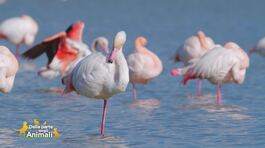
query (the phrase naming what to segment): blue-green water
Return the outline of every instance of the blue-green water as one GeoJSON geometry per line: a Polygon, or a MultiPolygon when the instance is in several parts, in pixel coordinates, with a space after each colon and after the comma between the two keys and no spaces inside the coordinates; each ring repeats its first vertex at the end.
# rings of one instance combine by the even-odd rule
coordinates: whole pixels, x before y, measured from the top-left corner
{"type": "MultiPolygon", "coordinates": [[[[28,62],[21,60],[22,66],[17,75],[13,90],[8,95],[0,94],[0,147],[116,147],[154,147],[248,147],[265,147],[265,100],[264,81],[265,66],[263,58],[255,55],[251,57],[251,64],[246,76],[245,83],[241,85],[230,84],[222,86],[223,100],[223,106],[219,111],[215,106],[215,99],[216,87],[206,81],[202,82],[204,96],[200,99],[196,98],[196,81],[191,81],[186,87],[180,84],[181,78],[170,77],[169,70],[182,64],[176,65],[169,59],[177,48],[185,39],[198,31],[202,30],[220,44],[230,41],[235,41],[246,50],[254,46],[257,40],[265,36],[264,1],[252,0],[254,1],[228,0],[217,1],[209,0],[169,0],[165,1],[159,0],[93,0],[7,0],[5,4],[0,5],[0,20],[10,17],[25,14],[29,14],[38,21],[40,28],[36,43],[48,36],[66,29],[68,25],[77,20],[83,20],[86,24],[84,39],[85,43],[90,43],[95,37],[103,35],[111,39],[119,30],[125,30],[128,36],[124,51],[127,56],[132,51],[134,40],[138,35],[144,35],[149,41],[148,48],[155,52],[163,60],[164,72],[147,86],[137,86],[139,98],[157,98],[160,102],[160,107],[154,108],[139,108],[131,107],[132,99],[130,85],[126,92],[115,96],[108,103],[108,108],[107,112],[105,138],[100,138],[100,129],[103,101],[90,99],[73,94],[65,95],[45,92],[49,87],[61,87],[60,78],[50,81],[38,77],[37,70],[47,62],[45,56],[29,63],[36,65],[35,69],[24,68],[28,62]],[[58,139],[28,139],[20,138],[16,130],[21,127],[23,121],[27,121],[32,124],[34,117],[58,128],[62,136],[58,139]]],[[[14,45],[1,41],[0,43],[14,50],[14,45]]],[[[22,51],[26,51],[27,47],[22,47],[22,51]]]]}

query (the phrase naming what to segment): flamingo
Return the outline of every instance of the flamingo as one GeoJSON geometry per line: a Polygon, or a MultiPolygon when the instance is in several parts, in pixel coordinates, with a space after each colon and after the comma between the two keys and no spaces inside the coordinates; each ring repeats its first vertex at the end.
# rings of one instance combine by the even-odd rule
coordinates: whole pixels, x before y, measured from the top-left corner
{"type": "Polygon", "coordinates": [[[218,86],[217,97],[217,103],[220,108],[221,104],[221,84],[226,83],[231,83],[233,82],[237,84],[241,84],[244,82],[246,70],[249,66],[249,58],[242,48],[239,47],[236,43],[232,42],[229,42],[224,45],[224,47],[215,47],[200,58],[196,60],[190,65],[182,69],[177,69],[177,73],[184,76],[182,83],[185,85],[189,79],[205,79],[209,80],[212,84],[217,84],[218,86]]]}
{"type": "MultiPolygon", "coordinates": [[[[185,66],[189,65],[190,62],[195,59],[200,57],[206,53],[215,46],[215,44],[213,40],[209,37],[206,36],[203,31],[198,31],[196,36],[189,37],[189,38],[185,40],[183,44],[179,47],[174,57],[175,62],[183,62],[185,66]]],[[[198,96],[201,96],[201,82],[202,81],[198,80],[198,96]]],[[[171,72],[172,75],[175,76],[177,75],[177,69],[172,69],[171,72]]]]}
{"type": "Polygon", "coordinates": [[[81,55],[85,56],[89,53],[83,52],[86,50],[82,50],[78,51],[79,48],[75,48],[69,45],[69,42],[73,41],[78,42],[82,42],[82,37],[85,24],[81,21],[77,21],[70,26],[68,28],[65,32],[61,32],[54,35],[45,39],[40,43],[30,49],[24,53],[23,52],[23,57],[27,59],[34,59],[45,53],[46,53],[47,57],[48,57],[48,61],[47,65],[41,68],[39,72],[38,72],[40,76],[50,79],[51,79],[59,75],[64,75],[68,72],[69,66],[73,62],[77,60],[80,54],[81,55]]]}
{"type": "Polygon", "coordinates": [[[15,56],[11,53],[9,49],[3,46],[0,46],[0,60],[1,58],[0,65],[0,91],[4,93],[6,93],[10,92],[13,86],[16,73],[17,73],[19,65],[18,66],[18,62],[15,56]]]}
{"type": "Polygon", "coordinates": [[[265,37],[261,39],[260,39],[254,48],[250,49],[249,54],[250,56],[252,53],[256,53],[260,54],[260,55],[265,57],[265,37]]]}
{"type": "Polygon", "coordinates": [[[23,44],[25,44],[28,46],[32,45],[35,39],[35,37],[38,31],[38,25],[36,21],[31,17],[27,15],[23,15],[18,17],[14,17],[4,20],[0,25],[0,39],[4,39],[7,40],[16,45],[16,54],[17,59],[20,53],[19,50],[19,46],[23,44]]]}
{"type": "Polygon", "coordinates": [[[129,68],[129,72],[130,82],[132,83],[133,89],[133,100],[138,103],[141,104],[151,105],[151,104],[155,105],[158,103],[153,102],[149,102],[152,100],[141,101],[144,103],[142,103],[137,99],[136,90],[136,83],[142,84],[146,84],[156,77],[162,72],[163,68],[162,63],[158,56],[156,55],[145,47],[147,44],[147,39],[141,36],[136,38],[135,43],[135,51],[131,54],[129,55],[127,59],[129,68]]]}
{"type": "Polygon", "coordinates": [[[79,94],[91,98],[102,99],[104,100],[102,120],[101,127],[101,135],[104,136],[104,132],[106,112],[107,99],[116,94],[125,91],[129,82],[129,71],[127,63],[122,50],[124,44],[126,40],[126,33],[123,31],[121,31],[116,34],[114,41],[113,48],[108,58],[100,52],[95,52],[90,55],[86,57],[81,61],[79,62],[70,75],[62,79],[62,83],[66,85],[65,89],[65,93],[72,92],[70,91],[75,91],[79,94]]]}

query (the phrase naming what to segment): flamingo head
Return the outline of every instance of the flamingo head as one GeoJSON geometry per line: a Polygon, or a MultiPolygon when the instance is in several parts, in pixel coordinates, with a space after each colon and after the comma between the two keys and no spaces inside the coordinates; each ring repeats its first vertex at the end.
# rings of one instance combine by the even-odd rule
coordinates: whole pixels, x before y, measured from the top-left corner
{"type": "Polygon", "coordinates": [[[102,48],[103,48],[104,51],[107,55],[109,53],[109,49],[108,44],[109,46],[108,40],[104,37],[98,37],[95,41],[95,45],[93,46],[96,46],[93,48],[98,49],[96,47],[99,46],[102,48]]]}
{"type": "Polygon", "coordinates": [[[67,37],[71,39],[76,41],[80,41],[82,40],[82,36],[85,25],[86,24],[82,21],[78,21],[72,24],[72,25],[68,27],[66,31],[67,35],[67,37]]]}
{"type": "Polygon", "coordinates": [[[115,60],[117,52],[122,50],[122,48],[126,41],[126,33],[123,31],[121,31],[117,33],[114,39],[113,49],[112,50],[110,54],[108,59],[108,63],[113,63],[114,59],[115,60]]]}
{"type": "Polygon", "coordinates": [[[136,38],[135,42],[135,46],[146,46],[148,42],[147,39],[141,36],[140,36],[136,38]]]}

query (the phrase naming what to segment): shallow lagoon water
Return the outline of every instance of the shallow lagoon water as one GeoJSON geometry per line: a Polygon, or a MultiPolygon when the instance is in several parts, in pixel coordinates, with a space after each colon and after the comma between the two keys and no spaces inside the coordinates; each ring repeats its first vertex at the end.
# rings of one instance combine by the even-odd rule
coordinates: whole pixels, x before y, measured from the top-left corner
{"type": "MultiPolygon", "coordinates": [[[[219,110],[215,105],[215,99],[216,87],[206,81],[202,81],[202,89],[203,97],[196,98],[196,81],[190,81],[187,86],[182,86],[180,82],[181,78],[170,77],[169,70],[177,66],[181,67],[181,64],[175,65],[170,59],[181,42],[199,30],[203,30],[218,43],[222,44],[228,41],[234,41],[238,43],[246,50],[254,46],[257,40],[265,35],[265,21],[263,15],[265,2],[259,1],[247,1],[233,0],[216,1],[208,0],[203,1],[193,0],[168,1],[150,0],[143,1],[139,0],[132,1],[118,0],[105,1],[101,0],[89,1],[83,0],[30,0],[26,1],[8,0],[0,6],[0,20],[25,13],[31,15],[38,21],[40,28],[36,43],[48,36],[65,29],[73,22],[77,20],[83,20],[86,24],[84,39],[85,43],[90,43],[97,36],[103,35],[111,39],[119,30],[125,30],[128,36],[124,51],[127,56],[133,49],[133,43],[136,36],[141,35],[146,36],[149,41],[148,48],[157,53],[163,62],[164,72],[147,86],[137,86],[139,98],[147,99],[154,98],[160,101],[160,106],[152,108],[141,108],[132,106],[131,86],[129,85],[126,92],[115,96],[108,103],[105,137],[100,137],[100,126],[103,101],[90,99],[74,94],[64,95],[46,92],[50,87],[62,87],[59,78],[50,81],[37,77],[37,70],[46,63],[45,55],[39,59],[28,62],[21,59],[21,68],[17,75],[14,88],[10,94],[0,94],[0,143],[1,147],[98,147],[209,147],[264,147],[265,127],[265,107],[264,78],[265,68],[264,59],[256,55],[251,56],[251,64],[243,85],[237,85],[231,84],[222,86],[223,100],[223,106],[219,110]],[[34,117],[57,127],[62,136],[58,139],[30,139],[20,138],[16,130],[21,127],[23,121],[33,122],[34,117]]],[[[14,46],[1,40],[0,43],[14,50],[14,46]]],[[[21,51],[25,51],[27,47],[22,47],[21,51]]]]}

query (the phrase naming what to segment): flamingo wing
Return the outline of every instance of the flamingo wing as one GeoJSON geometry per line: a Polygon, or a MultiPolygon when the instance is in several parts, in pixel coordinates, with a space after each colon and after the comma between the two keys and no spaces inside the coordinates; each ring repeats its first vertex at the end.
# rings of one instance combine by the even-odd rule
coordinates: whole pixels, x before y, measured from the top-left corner
{"type": "Polygon", "coordinates": [[[50,64],[57,52],[59,48],[59,45],[62,39],[65,39],[66,37],[65,33],[61,33],[57,34],[44,40],[44,41],[31,48],[21,55],[25,58],[28,59],[34,59],[38,57],[44,53],[46,53],[46,54],[48,58],[48,64],[50,64]]]}
{"type": "Polygon", "coordinates": [[[143,55],[138,53],[134,53],[129,56],[127,60],[128,60],[128,66],[130,71],[130,75],[134,75],[136,77],[143,79],[148,79],[153,78],[153,72],[152,68],[154,67],[154,63],[152,59],[148,56],[143,55]]]}
{"type": "Polygon", "coordinates": [[[113,73],[115,69],[115,68],[112,64],[108,64],[105,62],[106,60],[105,56],[100,53],[93,53],[85,58],[77,64],[72,73],[72,81],[75,88],[77,89],[78,93],[82,94],[89,97],[98,98],[99,98],[107,97],[102,94],[108,95],[111,88],[110,86],[113,86],[115,82],[114,82],[113,78],[114,74],[113,73]]]}
{"type": "Polygon", "coordinates": [[[220,80],[224,80],[227,75],[232,68],[235,64],[240,63],[240,60],[237,55],[235,55],[233,51],[222,48],[214,48],[203,56],[198,60],[191,66],[189,72],[188,70],[188,75],[194,76],[199,78],[206,79],[210,80],[210,82],[215,83],[220,80]]]}

